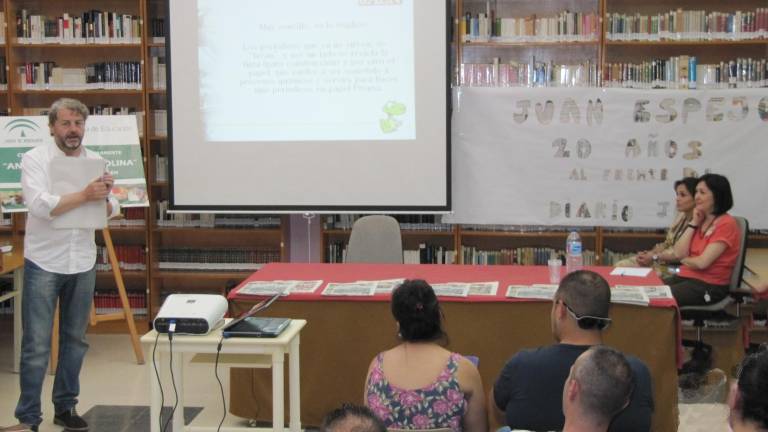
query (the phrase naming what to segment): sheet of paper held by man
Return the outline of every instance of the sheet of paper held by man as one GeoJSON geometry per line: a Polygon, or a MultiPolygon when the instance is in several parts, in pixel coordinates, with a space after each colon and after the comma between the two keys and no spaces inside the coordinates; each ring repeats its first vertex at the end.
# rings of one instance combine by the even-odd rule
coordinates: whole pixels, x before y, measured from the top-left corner
{"type": "MultiPolygon", "coordinates": [[[[80,157],[57,157],[51,160],[50,172],[52,193],[58,195],[64,195],[82,190],[91,182],[103,175],[106,169],[106,161],[102,159],[92,159],[80,157]]],[[[106,227],[107,221],[106,201],[90,201],[53,219],[52,226],[57,229],[84,228],[91,228],[98,229],[106,227]]]]}

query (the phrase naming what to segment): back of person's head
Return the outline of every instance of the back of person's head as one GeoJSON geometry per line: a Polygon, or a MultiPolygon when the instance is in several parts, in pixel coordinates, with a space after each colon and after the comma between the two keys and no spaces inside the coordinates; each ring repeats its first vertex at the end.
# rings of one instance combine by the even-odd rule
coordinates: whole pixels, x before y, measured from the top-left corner
{"type": "Polygon", "coordinates": [[[368,407],[349,404],[345,404],[325,415],[320,428],[320,432],[386,432],[386,427],[383,423],[368,407]]]}
{"type": "Polygon", "coordinates": [[[431,286],[423,280],[414,279],[405,281],[392,292],[391,312],[399,325],[399,336],[404,341],[434,341],[444,338],[445,334],[442,327],[442,312],[437,298],[431,286]]]}
{"type": "Polygon", "coordinates": [[[700,182],[704,182],[713,195],[714,205],[713,213],[716,215],[720,215],[729,211],[733,206],[733,199],[732,192],[729,180],[725,176],[717,174],[709,173],[701,176],[698,180],[700,182]]]}
{"type": "MultiPolygon", "coordinates": [[[[612,348],[597,344],[581,354],[574,364],[568,382],[574,379],[579,386],[578,397],[579,412],[595,424],[608,425],[613,418],[617,414],[627,406],[633,389],[631,367],[622,353],[612,348]]],[[[569,389],[567,381],[564,393],[569,389]]]]}
{"type": "Polygon", "coordinates": [[[680,185],[684,186],[691,196],[695,195],[696,184],[697,186],[699,179],[695,177],[685,177],[681,179],[674,182],[674,190],[676,190],[680,185]]]}
{"type": "Polygon", "coordinates": [[[580,328],[585,330],[604,329],[610,321],[609,312],[611,297],[611,292],[607,281],[597,273],[586,270],[580,270],[568,274],[562,279],[556,292],[554,300],[563,302],[568,309],[574,314],[580,328]]]}
{"type": "Polygon", "coordinates": [[[768,352],[764,348],[762,351],[748,356],[742,362],[736,391],[738,392],[735,402],[734,408],[742,420],[753,423],[762,430],[768,430],[768,352]]]}

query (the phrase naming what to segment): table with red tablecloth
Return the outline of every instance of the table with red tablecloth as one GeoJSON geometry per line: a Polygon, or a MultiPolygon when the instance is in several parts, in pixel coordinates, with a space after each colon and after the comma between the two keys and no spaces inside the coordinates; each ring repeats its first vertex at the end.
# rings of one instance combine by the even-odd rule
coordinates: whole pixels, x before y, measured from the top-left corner
{"type": "MultiPolygon", "coordinates": [[[[479,369],[487,393],[506,360],[519,350],[554,343],[550,322],[551,302],[506,298],[507,286],[549,283],[547,266],[402,265],[380,264],[315,264],[275,263],[267,265],[244,281],[241,286],[251,281],[292,280],[322,280],[323,284],[312,294],[296,293],[282,298],[265,311],[262,315],[305,319],[309,322],[303,331],[301,345],[301,415],[303,425],[318,425],[325,413],[345,402],[362,403],[365,377],[371,359],[378,353],[398,344],[396,325],[390,311],[389,293],[365,297],[330,297],[321,294],[327,282],[420,278],[432,283],[499,281],[498,292],[493,296],[440,297],[450,350],[479,357],[479,369]]],[[[674,431],[677,425],[677,369],[680,359],[680,325],[675,300],[653,300],[649,306],[614,304],[611,310],[612,324],[604,333],[605,343],[638,357],[647,364],[652,374],[656,407],[653,423],[655,431],[674,431]]],[[[233,369],[231,376],[231,412],[238,416],[255,419],[269,419],[271,414],[271,385],[268,371],[233,369]]],[[[611,267],[588,267],[604,276],[611,285],[658,285],[663,284],[653,272],[646,277],[610,276],[611,267]]],[[[235,289],[230,294],[233,315],[242,313],[261,298],[241,294],[235,289]]]]}

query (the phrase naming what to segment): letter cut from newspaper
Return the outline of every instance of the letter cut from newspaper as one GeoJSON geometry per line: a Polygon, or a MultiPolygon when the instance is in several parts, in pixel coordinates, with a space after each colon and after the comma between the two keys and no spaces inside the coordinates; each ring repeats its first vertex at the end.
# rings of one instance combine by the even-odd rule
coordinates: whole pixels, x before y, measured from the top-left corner
{"type": "Polygon", "coordinates": [[[437,296],[456,297],[467,297],[469,290],[469,283],[450,282],[448,283],[437,283],[432,285],[434,291],[437,296]]]}
{"type": "Polygon", "coordinates": [[[323,290],[322,295],[331,296],[373,296],[376,286],[376,281],[365,281],[363,282],[339,283],[334,282],[328,283],[325,289],[323,290]]]}
{"type": "Polygon", "coordinates": [[[552,300],[557,289],[557,285],[549,285],[540,284],[536,285],[509,285],[505,297],[525,299],[546,300],[552,300]]]}
{"type": "Polygon", "coordinates": [[[643,287],[639,286],[616,285],[611,290],[611,303],[617,303],[628,304],[644,306],[648,306],[650,300],[643,287]]]}
{"type": "Polygon", "coordinates": [[[492,281],[488,282],[476,282],[470,283],[469,288],[468,294],[471,296],[494,296],[497,294],[499,283],[498,281],[492,281]]]}

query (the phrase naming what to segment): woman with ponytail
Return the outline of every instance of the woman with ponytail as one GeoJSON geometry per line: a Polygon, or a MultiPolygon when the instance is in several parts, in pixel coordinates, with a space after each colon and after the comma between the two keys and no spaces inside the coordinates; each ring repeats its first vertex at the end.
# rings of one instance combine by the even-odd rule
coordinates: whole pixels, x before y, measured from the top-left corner
{"type": "Polygon", "coordinates": [[[372,361],[368,371],[364,398],[366,404],[384,423],[390,429],[426,429],[449,428],[455,431],[487,431],[487,420],[484,401],[484,390],[478,370],[473,363],[461,355],[445,349],[447,338],[442,326],[443,316],[438,300],[431,286],[423,280],[407,280],[393,291],[391,305],[392,313],[397,323],[398,345],[377,355],[372,361]]]}

